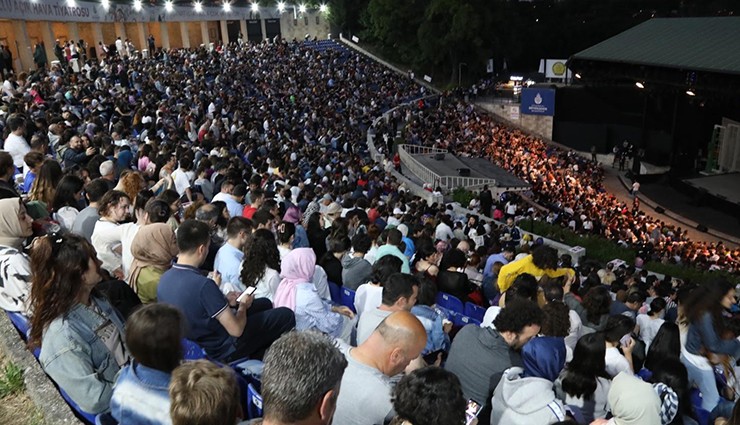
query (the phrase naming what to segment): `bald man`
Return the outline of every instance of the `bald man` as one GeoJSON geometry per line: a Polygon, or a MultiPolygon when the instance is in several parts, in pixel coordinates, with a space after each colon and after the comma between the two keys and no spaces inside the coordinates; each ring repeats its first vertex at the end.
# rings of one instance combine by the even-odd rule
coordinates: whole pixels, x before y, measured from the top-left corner
{"type": "Polygon", "coordinates": [[[343,376],[334,419],[334,423],[345,425],[387,424],[394,416],[391,398],[392,384],[390,378],[404,371],[411,361],[417,359],[426,344],[427,337],[423,325],[415,316],[406,311],[397,311],[385,318],[365,342],[355,348],[350,349],[346,354],[348,365],[343,376]]]}

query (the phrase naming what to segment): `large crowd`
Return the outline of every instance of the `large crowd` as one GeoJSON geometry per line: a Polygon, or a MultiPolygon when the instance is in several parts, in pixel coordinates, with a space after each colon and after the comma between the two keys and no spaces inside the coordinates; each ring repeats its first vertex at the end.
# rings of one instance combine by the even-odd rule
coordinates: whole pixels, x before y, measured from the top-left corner
{"type": "MultiPolygon", "coordinates": [[[[520,424],[582,423],[653,424],[705,423],[710,416],[736,425],[734,360],[740,355],[737,327],[727,316],[736,303],[734,286],[722,280],[701,286],[651,276],[628,265],[579,264],[521,233],[515,223],[523,208],[482,191],[477,208],[507,221],[499,227],[474,214],[459,217],[450,206],[425,203],[393,178],[392,165],[369,160],[364,141],[369,124],[386,110],[425,95],[420,85],[338,45],[276,41],[158,52],[148,58],[111,55],[85,62],[78,73],[62,63],[28,73],[4,75],[2,115],[4,150],[0,152],[0,307],[28,320],[27,342],[43,369],[81,413],[96,415],[101,423],[146,424],[232,424],[247,419],[257,423],[457,425],[461,423],[520,424]],[[259,407],[245,396],[245,381],[257,387],[263,399],[259,407]],[[465,302],[465,311],[437,303],[444,299],[465,302]],[[336,289],[355,297],[338,303],[336,289]]],[[[653,238],[647,219],[631,230],[617,204],[604,209],[599,167],[492,121],[451,98],[439,107],[405,111],[405,135],[413,144],[432,139],[439,146],[468,155],[485,150],[492,159],[532,183],[537,201],[569,212],[580,224],[590,218],[599,233],[618,235],[629,245],[654,239],[654,253],[674,245],[683,262],[688,243],[680,231],[661,227],[653,238]]]]}
{"type": "Polygon", "coordinates": [[[490,115],[475,109],[471,104],[451,96],[440,101],[441,107],[419,108],[415,105],[397,113],[403,117],[404,138],[407,143],[438,147],[463,156],[483,156],[531,185],[533,200],[548,210],[538,218],[570,228],[577,233],[600,235],[623,246],[636,249],[641,262],[653,261],[668,264],[679,264],[702,270],[724,270],[735,273],[738,269],[740,250],[727,246],[721,242],[712,243],[690,240],[685,229],[671,225],[646,213],[633,203],[625,203],[604,189],[604,173],[600,164],[588,158],[547,143],[540,138],[496,121],[490,115]]]}

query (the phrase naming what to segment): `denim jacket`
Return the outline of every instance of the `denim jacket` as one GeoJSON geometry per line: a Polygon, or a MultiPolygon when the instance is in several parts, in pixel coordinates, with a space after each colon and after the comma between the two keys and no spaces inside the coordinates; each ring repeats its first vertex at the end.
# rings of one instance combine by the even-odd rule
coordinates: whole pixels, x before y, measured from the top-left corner
{"type": "Polygon", "coordinates": [[[424,305],[415,305],[411,311],[420,321],[424,327],[427,333],[427,343],[421,355],[426,355],[439,350],[449,350],[450,346],[450,339],[448,334],[443,331],[443,322],[444,316],[432,307],[424,305]]]}
{"type": "Polygon", "coordinates": [[[124,334],[124,324],[123,319],[107,300],[101,297],[91,296],[91,302],[97,304],[103,316],[78,303],[62,316],[53,320],[43,334],[39,360],[44,370],[69,396],[84,412],[95,414],[109,410],[113,386],[120,368],[114,357],[95,331],[109,319],[122,335],[124,334]]]}
{"type": "Polygon", "coordinates": [[[686,342],[686,348],[689,353],[698,355],[702,354],[700,349],[704,348],[711,353],[732,355],[736,359],[740,358],[740,341],[734,338],[730,339],[722,339],[718,334],[714,325],[711,314],[707,312],[699,319],[689,324],[686,342]]]}
{"type": "Polygon", "coordinates": [[[170,403],[168,389],[172,374],[147,367],[134,361],[131,365],[124,367],[119,375],[113,390],[113,395],[111,401],[111,415],[121,424],[154,425],[168,425],[172,423],[169,412],[170,403]]]}

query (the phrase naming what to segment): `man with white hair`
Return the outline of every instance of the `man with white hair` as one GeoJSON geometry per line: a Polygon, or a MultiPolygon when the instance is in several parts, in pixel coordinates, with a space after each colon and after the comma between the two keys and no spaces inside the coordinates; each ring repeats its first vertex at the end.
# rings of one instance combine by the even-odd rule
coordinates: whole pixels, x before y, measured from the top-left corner
{"type": "Polygon", "coordinates": [[[99,170],[101,177],[106,183],[109,187],[109,190],[113,190],[116,185],[115,168],[113,161],[107,160],[99,165],[99,170]]]}

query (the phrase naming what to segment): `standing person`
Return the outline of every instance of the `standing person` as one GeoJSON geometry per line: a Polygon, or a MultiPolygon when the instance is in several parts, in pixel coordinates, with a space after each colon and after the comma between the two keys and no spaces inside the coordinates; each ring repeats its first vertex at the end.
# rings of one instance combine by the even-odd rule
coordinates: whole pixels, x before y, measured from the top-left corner
{"type": "Polygon", "coordinates": [[[634,198],[635,197],[638,195],[640,187],[640,184],[638,180],[634,180],[633,185],[632,183],[631,194],[634,198]]]}
{"type": "Polygon", "coordinates": [[[124,341],[124,320],[107,299],[96,289],[101,280],[100,263],[96,258],[95,250],[84,238],[72,234],[64,235],[52,234],[37,240],[31,253],[32,284],[31,301],[33,311],[29,341],[31,347],[40,347],[39,361],[43,369],[52,379],[85,413],[96,414],[109,410],[114,382],[119,371],[129,360],[129,353],[124,341]]]}
{"type": "Polygon", "coordinates": [[[147,41],[149,52],[150,57],[154,57],[156,52],[155,51],[155,40],[154,35],[150,33],[147,39],[147,41]]]}
{"type": "Polygon", "coordinates": [[[486,217],[491,217],[491,211],[493,204],[493,198],[490,190],[488,185],[484,185],[482,190],[479,196],[480,204],[480,209],[481,213],[486,217]]]}
{"type": "MultiPolygon", "coordinates": [[[[261,358],[265,351],[279,336],[295,327],[295,317],[289,309],[283,308],[271,309],[272,305],[267,299],[255,299],[253,295],[246,296],[237,302],[238,293],[232,292],[226,296],[219,290],[217,282],[203,275],[199,269],[208,255],[210,240],[210,230],[207,224],[196,220],[185,220],[177,229],[177,242],[179,255],[173,267],[162,275],[157,290],[157,301],[174,305],[184,313],[188,323],[187,338],[199,344],[209,356],[220,361],[231,361],[246,357],[261,358]]],[[[220,282],[220,277],[216,274],[216,279],[220,282]]]]}
{"type": "Polygon", "coordinates": [[[722,312],[728,310],[735,302],[735,288],[729,281],[719,280],[699,286],[692,292],[682,309],[684,317],[680,319],[682,331],[687,336],[681,338],[683,346],[680,358],[687,368],[690,380],[698,387],[702,394],[702,408],[713,413],[717,416],[729,417],[732,407],[730,403],[722,402],[715,381],[712,363],[718,363],[723,356],[728,356],[732,359],[740,359],[740,341],[734,338],[725,339],[729,329],[722,312]]]}
{"type": "Polygon", "coordinates": [[[37,43],[35,47],[33,55],[34,61],[38,69],[45,69],[47,65],[48,61],[47,55],[45,49],[43,41],[37,43]]]}

